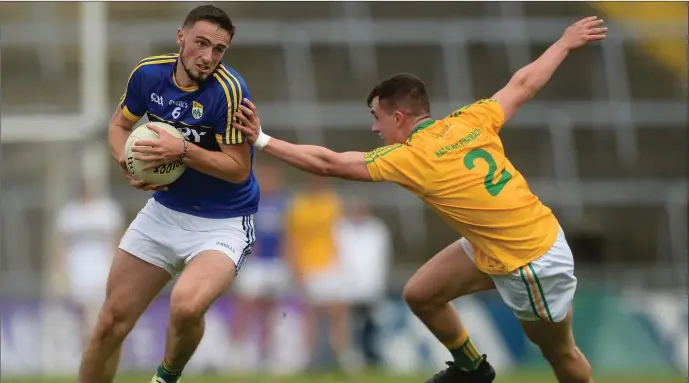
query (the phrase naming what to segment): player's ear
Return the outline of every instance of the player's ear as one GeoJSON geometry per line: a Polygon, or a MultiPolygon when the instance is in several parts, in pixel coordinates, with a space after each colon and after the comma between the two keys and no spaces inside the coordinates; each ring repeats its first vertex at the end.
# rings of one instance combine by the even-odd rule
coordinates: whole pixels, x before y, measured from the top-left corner
{"type": "Polygon", "coordinates": [[[399,126],[400,125],[404,122],[404,115],[401,111],[397,110],[396,109],[393,113],[393,116],[397,125],[399,126]]]}
{"type": "Polygon", "coordinates": [[[181,28],[179,28],[177,32],[177,43],[181,48],[184,38],[184,30],[181,28]]]}

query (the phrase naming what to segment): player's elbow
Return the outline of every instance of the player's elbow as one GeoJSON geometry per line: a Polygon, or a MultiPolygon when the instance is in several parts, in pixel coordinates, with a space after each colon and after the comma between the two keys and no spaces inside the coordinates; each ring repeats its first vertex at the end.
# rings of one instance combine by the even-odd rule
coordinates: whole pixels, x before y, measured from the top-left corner
{"type": "Polygon", "coordinates": [[[251,165],[250,161],[241,161],[237,159],[230,155],[227,155],[227,159],[218,169],[219,177],[225,181],[232,183],[241,183],[248,179],[251,173],[251,165]]]}
{"type": "Polygon", "coordinates": [[[512,78],[510,82],[518,99],[518,104],[522,104],[527,101],[533,98],[538,89],[536,85],[531,81],[531,77],[529,73],[528,68],[522,68],[515,73],[512,78]]]}
{"type": "Polygon", "coordinates": [[[338,170],[334,164],[325,162],[314,167],[312,173],[315,175],[325,177],[338,177],[338,170]]]}
{"type": "Polygon", "coordinates": [[[346,178],[347,167],[345,162],[341,159],[341,155],[336,153],[332,153],[325,158],[325,160],[320,163],[316,170],[316,175],[327,177],[346,178]]]}
{"type": "Polygon", "coordinates": [[[235,167],[230,170],[226,173],[227,175],[225,180],[234,183],[241,183],[248,179],[251,173],[251,169],[250,165],[242,165],[235,167]]]}
{"type": "Polygon", "coordinates": [[[362,172],[354,168],[351,164],[344,162],[339,163],[332,163],[327,165],[322,168],[318,175],[326,177],[338,178],[347,180],[358,181],[370,181],[367,171],[365,177],[362,172]]]}

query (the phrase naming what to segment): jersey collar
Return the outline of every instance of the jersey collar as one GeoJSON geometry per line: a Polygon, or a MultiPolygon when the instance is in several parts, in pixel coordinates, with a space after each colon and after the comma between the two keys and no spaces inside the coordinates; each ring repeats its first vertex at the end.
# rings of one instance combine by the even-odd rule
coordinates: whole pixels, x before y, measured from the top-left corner
{"type": "Polygon", "coordinates": [[[193,92],[199,89],[199,85],[195,85],[188,87],[183,87],[178,84],[176,80],[175,75],[177,67],[179,64],[180,57],[177,57],[177,62],[176,60],[175,65],[174,64],[171,78],[173,83],[178,89],[183,91],[186,92],[193,92]]]}
{"type": "Polygon", "coordinates": [[[435,123],[435,121],[436,120],[430,119],[426,121],[422,123],[421,123],[414,128],[410,135],[408,139],[408,141],[410,141],[413,135],[418,132],[424,129],[425,129],[435,123]]]}

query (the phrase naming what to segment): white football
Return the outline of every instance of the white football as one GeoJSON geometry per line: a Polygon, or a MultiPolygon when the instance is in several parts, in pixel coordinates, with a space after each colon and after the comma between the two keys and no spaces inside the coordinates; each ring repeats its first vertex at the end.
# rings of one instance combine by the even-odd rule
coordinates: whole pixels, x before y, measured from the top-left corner
{"type": "MultiPolygon", "coordinates": [[[[131,149],[136,141],[147,140],[156,140],[159,138],[158,134],[148,128],[143,124],[133,130],[125,144],[126,167],[130,174],[136,179],[154,185],[166,185],[171,183],[178,179],[186,169],[185,165],[179,161],[160,165],[152,169],[142,170],[148,163],[134,158],[136,152],[132,152],[131,149]]],[[[153,124],[169,133],[177,138],[184,139],[183,135],[177,129],[170,125],[159,122],[154,122],[153,124]]]]}

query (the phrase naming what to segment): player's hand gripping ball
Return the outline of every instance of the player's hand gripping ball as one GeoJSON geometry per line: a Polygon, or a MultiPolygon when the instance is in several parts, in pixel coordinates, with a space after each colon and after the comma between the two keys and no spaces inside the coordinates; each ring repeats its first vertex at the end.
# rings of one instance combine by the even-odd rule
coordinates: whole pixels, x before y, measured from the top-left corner
{"type": "MultiPolygon", "coordinates": [[[[161,163],[161,161],[145,160],[141,158],[153,158],[154,153],[144,153],[140,151],[132,151],[138,141],[140,146],[142,141],[158,141],[160,137],[158,133],[143,124],[133,130],[125,144],[125,148],[126,170],[131,174],[134,179],[145,182],[152,185],[167,185],[173,182],[179,178],[187,167],[178,159],[161,163]]],[[[177,129],[170,125],[158,122],[147,123],[156,127],[173,136],[175,139],[180,140],[180,145],[183,149],[183,143],[184,137],[177,129]]],[[[156,149],[152,145],[151,150],[156,149]]]]}

